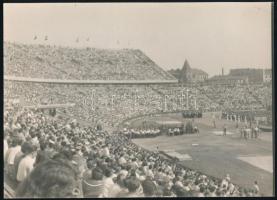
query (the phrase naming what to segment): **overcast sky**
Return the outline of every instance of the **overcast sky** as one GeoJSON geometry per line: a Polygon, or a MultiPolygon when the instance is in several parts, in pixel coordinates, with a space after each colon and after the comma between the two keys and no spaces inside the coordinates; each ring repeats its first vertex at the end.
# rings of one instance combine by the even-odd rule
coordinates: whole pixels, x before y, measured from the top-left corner
{"type": "Polygon", "coordinates": [[[202,69],[211,75],[220,74],[223,66],[226,73],[231,68],[245,67],[262,68],[271,68],[271,3],[265,3],[149,3],[121,3],[113,4],[109,3],[77,4],[43,4],[4,4],[4,40],[25,43],[45,43],[66,46],[89,46],[99,48],[131,48],[140,49],[161,67],[165,69],[181,68],[186,58],[192,67],[202,69]],[[39,40],[32,40],[36,34],[39,40]],[[48,41],[43,40],[47,34],[48,41]],[[77,36],[80,42],[76,43],[77,36]],[[89,43],[85,40],[90,37],[89,43]]]}

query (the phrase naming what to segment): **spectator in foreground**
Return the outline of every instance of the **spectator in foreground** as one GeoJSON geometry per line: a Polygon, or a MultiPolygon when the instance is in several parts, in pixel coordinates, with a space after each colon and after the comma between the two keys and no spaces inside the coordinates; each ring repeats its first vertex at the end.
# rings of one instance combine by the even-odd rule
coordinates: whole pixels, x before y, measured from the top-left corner
{"type": "Polygon", "coordinates": [[[78,185],[78,174],[76,170],[68,161],[64,160],[48,160],[42,164],[39,164],[23,182],[19,186],[16,193],[16,197],[27,198],[67,198],[82,197],[81,191],[78,185]]]}
{"type": "Polygon", "coordinates": [[[14,173],[16,177],[18,171],[19,165],[22,159],[24,159],[25,156],[31,152],[32,152],[33,147],[31,143],[29,142],[24,142],[21,147],[21,151],[20,152],[16,154],[14,162],[14,173]]]}
{"type": "Polygon", "coordinates": [[[34,165],[36,158],[36,147],[31,144],[28,144],[26,149],[24,149],[24,153],[25,155],[23,159],[19,162],[18,168],[16,176],[16,180],[20,183],[21,182],[30,174],[34,167],[34,165]]]}

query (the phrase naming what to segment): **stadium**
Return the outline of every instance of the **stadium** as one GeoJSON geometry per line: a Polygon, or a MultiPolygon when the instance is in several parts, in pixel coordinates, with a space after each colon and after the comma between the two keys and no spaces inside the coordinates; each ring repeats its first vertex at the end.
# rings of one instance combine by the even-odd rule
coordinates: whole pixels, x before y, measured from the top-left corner
{"type": "Polygon", "coordinates": [[[271,111],[272,101],[272,85],[267,83],[247,84],[232,84],[218,85],[193,83],[189,84],[180,83],[176,77],[161,68],[142,51],[138,49],[120,49],[78,48],[47,45],[4,42],[4,116],[5,168],[5,185],[4,190],[6,198],[18,196],[35,197],[39,194],[43,197],[178,197],[202,197],[272,196],[273,192],[272,133],[271,111]],[[71,194],[66,184],[75,188],[71,194]],[[55,173],[62,174],[55,177],[55,173]]]}

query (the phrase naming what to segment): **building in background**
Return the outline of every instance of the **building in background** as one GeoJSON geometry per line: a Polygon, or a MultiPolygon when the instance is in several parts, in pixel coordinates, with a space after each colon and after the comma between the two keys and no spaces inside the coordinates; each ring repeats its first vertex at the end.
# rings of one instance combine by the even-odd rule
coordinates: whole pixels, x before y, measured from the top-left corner
{"type": "Polygon", "coordinates": [[[272,80],[272,70],[270,69],[264,69],[263,72],[263,82],[271,82],[272,80]]]}
{"type": "Polygon", "coordinates": [[[206,83],[209,84],[225,85],[236,84],[247,84],[248,82],[248,77],[246,76],[239,76],[223,75],[217,75],[215,76],[214,76],[206,80],[206,83]]]}
{"type": "Polygon", "coordinates": [[[217,75],[207,79],[206,83],[211,84],[245,84],[252,83],[257,84],[266,82],[270,82],[272,78],[272,74],[271,69],[263,69],[245,68],[231,69],[228,75],[224,75],[224,70],[222,67],[222,75],[217,75]]]}
{"type": "Polygon", "coordinates": [[[237,76],[248,77],[249,84],[250,83],[262,83],[263,81],[263,69],[246,68],[240,68],[236,69],[231,69],[229,75],[232,76],[237,76]]]}
{"type": "Polygon", "coordinates": [[[182,68],[183,69],[174,69],[167,71],[170,73],[178,79],[180,83],[194,83],[203,82],[207,80],[208,78],[208,73],[200,69],[195,68],[191,68],[187,60],[186,59],[182,68]]]}

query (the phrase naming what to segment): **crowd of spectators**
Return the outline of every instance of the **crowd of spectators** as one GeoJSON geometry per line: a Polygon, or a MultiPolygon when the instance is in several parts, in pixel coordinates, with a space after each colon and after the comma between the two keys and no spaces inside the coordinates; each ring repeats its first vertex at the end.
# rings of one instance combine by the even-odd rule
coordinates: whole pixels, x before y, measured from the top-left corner
{"type": "Polygon", "coordinates": [[[4,51],[5,75],[36,78],[53,79],[86,80],[154,80],[174,80],[175,78],[170,74],[160,68],[148,57],[141,51],[136,49],[129,49],[115,50],[107,49],[85,48],[75,48],[39,45],[30,45],[8,42],[4,42],[4,51]]]}
{"type": "Polygon", "coordinates": [[[148,86],[117,86],[113,85],[105,86],[80,85],[68,84],[35,83],[5,81],[5,92],[4,94],[5,98],[20,98],[22,104],[27,105],[38,105],[44,102],[48,104],[58,104],[73,103],[76,105],[70,108],[66,111],[68,116],[72,117],[94,124],[100,123],[108,129],[115,128],[122,121],[130,117],[159,112],[163,111],[163,97],[157,94],[148,86]]]}
{"type": "Polygon", "coordinates": [[[271,86],[263,84],[250,84],[248,85],[220,85],[204,86],[198,87],[199,93],[208,97],[212,101],[218,104],[219,106],[218,108],[222,110],[226,110],[226,109],[235,111],[242,110],[256,110],[265,109],[267,105],[271,104],[272,100],[271,90],[271,86]]]}
{"type": "Polygon", "coordinates": [[[232,183],[229,175],[222,179],[211,177],[194,170],[186,168],[163,157],[156,152],[147,151],[136,145],[122,133],[110,134],[103,130],[90,127],[82,127],[76,120],[66,121],[61,120],[57,124],[57,117],[52,117],[41,112],[24,109],[20,107],[4,112],[4,148],[5,172],[9,178],[17,183],[16,193],[17,197],[23,197],[27,198],[38,197],[139,197],[178,197],[193,196],[197,197],[230,196],[260,196],[259,189],[257,182],[251,189],[246,189],[232,183]]]}
{"type": "Polygon", "coordinates": [[[5,81],[5,98],[16,98],[20,99],[21,103],[27,105],[38,105],[43,103],[48,104],[57,104],[74,103],[75,105],[66,111],[69,117],[74,117],[92,124],[102,123],[108,129],[113,129],[117,127],[120,122],[129,118],[152,113],[167,112],[181,112],[187,109],[187,101],[190,110],[194,110],[196,105],[198,111],[205,112],[212,111],[239,111],[247,109],[251,111],[255,111],[265,109],[265,104],[257,99],[266,99],[262,93],[264,91],[271,91],[268,87],[255,86],[243,87],[239,86],[237,87],[227,88],[228,92],[222,89],[225,87],[207,86],[192,88],[177,86],[163,86],[159,85],[155,86],[139,85],[89,85],[67,84],[41,83],[5,81]],[[190,89],[188,102],[186,96],[186,89],[190,89]],[[251,96],[248,90],[255,91],[255,97],[251,96]],[[256,92],[255,88],[260,92],[256,92]]]}
{"type": "Polygon", "coordinates": [[[177,85],[165,86],[161,85],[157,85],[152,87],[155,91],[163,96],[164,96],[166,103],[166,109],[170,111],[196,110],[200,110],[203,112],[209,112],[216,111],[220,110],[220,105],[209,98],[196,87],[192,87],[177,85]]]}

